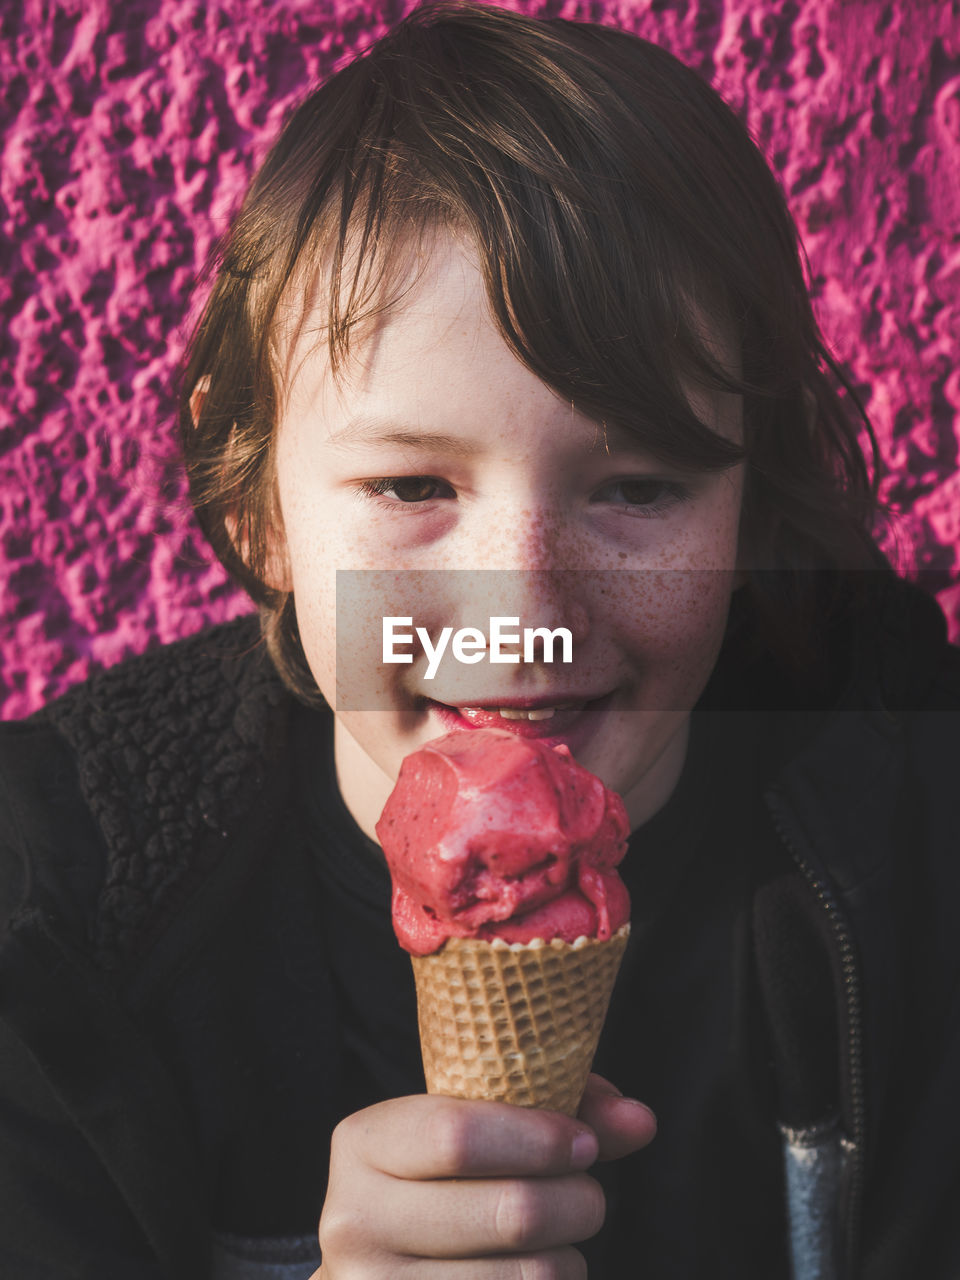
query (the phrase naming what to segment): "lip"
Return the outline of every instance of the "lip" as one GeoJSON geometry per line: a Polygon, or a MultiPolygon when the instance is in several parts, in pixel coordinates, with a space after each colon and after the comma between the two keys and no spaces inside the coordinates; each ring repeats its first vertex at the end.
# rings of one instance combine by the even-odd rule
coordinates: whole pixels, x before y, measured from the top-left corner
{"type": "Polygon", "coordinates": [[[603,715],[613,700],[613,692],[598,697],[586,698],[569,694],[521,698],[497,698],[486,701],[478,700],[468,719],[458,707],[430,701],[430,711],[442,724],[444,732],[467,731],[493,727],[523,738],[534,738],[549,746],[566,745],[575,755],[598,728],[603,715]],[[558,711],[550,719],[535,721],[505,720],[495,712],[484,710],[489,707],[529,710],[552,706],[561,706],[565,703],[578,704],[558,711]]]}

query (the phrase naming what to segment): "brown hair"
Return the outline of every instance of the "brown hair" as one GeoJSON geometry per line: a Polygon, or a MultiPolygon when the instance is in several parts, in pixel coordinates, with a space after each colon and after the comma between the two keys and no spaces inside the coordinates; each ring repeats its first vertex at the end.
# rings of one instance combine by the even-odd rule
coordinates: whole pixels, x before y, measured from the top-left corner
{"type": "Polygon", "coordinates": [[[800,662],[825,606],[824,581],[838,600],[860,571],[885,564],[870,535],[877,497],[857,436],[865,430],[877,463],[876,442],[855,396],[819,336],[807,292],[797,235],[777,183],[745,129],[713,90],[668,52],[616,29],[561,20],[539,21],[478,4],[444,3],[419,8],[361,57],[330,78],[298,107],[260,170],[214,262],[215,281],[189,350],[181,412],[182,439],[195,509],[216,554],[260,606],[267,643],[283,679],[305,700],[318,696],[299,643],[291,597],[267,581],[268,530],[278,527],[273,462],[279,383],[274,339],[280,307],[321,263],[329,264],[327,343],[335,371],[348,356],[351,328],[384,303],[383,287],[404,241],[439,225],[466,231],[476,246],[493,315],[507,343],[536,375],[594,420],[636,431],[651,454],[697,468],[721,469],[747,457],[743,534],[751,556],[745,593],[761,640],[800,662]],[[680,379],[691,374],[706,384],[744,395],[745,437],[742,449],[699,422],[684,397],[680,379]],[[697,323],[704,314],[732,321],[741,345],[742,372],[720,368],[697,323]],[[189,398],[202,379],[206,392],[195,423],[189,398]]]}

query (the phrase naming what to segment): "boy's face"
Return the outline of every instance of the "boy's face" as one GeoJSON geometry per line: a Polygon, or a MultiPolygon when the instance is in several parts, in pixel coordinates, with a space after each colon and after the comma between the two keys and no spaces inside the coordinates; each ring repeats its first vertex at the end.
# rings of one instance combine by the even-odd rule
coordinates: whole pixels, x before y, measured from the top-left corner
{"type": "MultiPolygon", "coordinates": [[[[736,565],[743,467],[719,473],[683,473],[646,455],[632,437],[586,420],[516,359],[490,319],[481,277],[468,249],[451,236],[438,237],[420,280],[356,342],[343,380],[333,379],[317,311],[290,354],[288,388],[279,426],[276,463],[287,586],[293,589],[303,647],[320,690],[336,709],[336,757],[343,799],[369,835],[405,756],[439,733],[486,724],[567,743],[579,761],[624,796],[633,826],[645,820],[668,798],[683,765],[688,717],[712,670],[723,637],[736,565]],[[573,663],[528,662],[468,665],[447,655],[427,680],[428,659],[415,644],[412,664],[383,664],[383,614],[410,616],[435,642],[442,627],[485,626],[493,615],[520,617],[520,626],[567,627],[573,638],[573,663]],[[341,577],[340,673],[337,669],[337,570],[379,571],[341,577]],[[368,699],[344,699],[345,685],[370,691],[368,699]],[[347,620],[346,598],[362,598],[367,596],[347,620]]],[[[689,387],[689,401],[703,421],[733,439],[740,435],[740,401],[735,397],[689,387]]],[[[719,331],[712,337],[733,368],[737,357],[719,331]]]]}

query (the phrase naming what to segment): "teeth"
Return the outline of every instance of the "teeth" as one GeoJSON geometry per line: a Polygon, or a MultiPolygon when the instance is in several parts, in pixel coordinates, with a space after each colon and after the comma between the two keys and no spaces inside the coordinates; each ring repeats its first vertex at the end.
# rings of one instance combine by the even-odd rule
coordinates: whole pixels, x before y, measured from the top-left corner
{"type": "Polygon", "coordinates": [[[502,707],[498,709],[501,717],[510,720],[522,720],[537,721],[549,719],[555,714],[556,707],[546,707],[526,710],[522,709],[502,707]]]}
{"type": "Polygon", "coordinates": [[[527,709],[491,706],[481,708],[463,707],[462,712],[471,713],[481,710],[489,714],[498,714],[501,718],[512,721],[529,721],[533,722],[542,721],[552,718],[556,712],[573,708],[576,704],[559,704],[552,706],[527,709]]]}

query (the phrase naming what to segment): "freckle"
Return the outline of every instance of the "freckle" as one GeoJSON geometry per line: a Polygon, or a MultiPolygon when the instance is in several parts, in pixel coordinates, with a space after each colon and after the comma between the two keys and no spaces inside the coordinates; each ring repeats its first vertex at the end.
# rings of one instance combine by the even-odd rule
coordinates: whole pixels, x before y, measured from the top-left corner
{"type": "Polygon", "coordinates": [[[627,553],[621,550],[618,554],[618,558],[621,560],[627,559],[627,553]]]}

